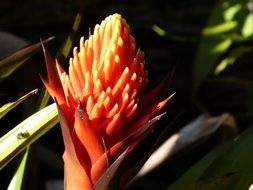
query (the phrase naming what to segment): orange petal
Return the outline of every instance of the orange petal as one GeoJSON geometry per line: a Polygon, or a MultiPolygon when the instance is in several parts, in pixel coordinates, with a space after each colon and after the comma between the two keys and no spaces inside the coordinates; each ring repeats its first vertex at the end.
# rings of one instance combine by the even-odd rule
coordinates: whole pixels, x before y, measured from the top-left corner
{"type": "Polygon", "coordinates": [[[89,116],[94,106],[95,105],[94,100],[92,96],[89,96],[86,103],[86,111],[89,116]]]}
{"type": "Polygon", "coordinates": [[[108,112],[111,108],[112,103],[111,100],[109,96],[106,96],[105,100],[103,101],[103,105],[105,108],[106,112],[108,112]]]}
{"type": "Polygon", "coordinates": [[[119,108],[119,107],[117,103],[115,103],[112,109],[108,112],[107,113],[106,117],[109,118],[113,117],[117,112],[118,114],[119,108]]]}
{"type": "Polygon", "coordinates": [[[122,125],[121,116],[118,112],[118,114],[114,115],[112,119],[109,123],[106,128],[106,134],[113,139],[117,139],[121,137],[122,131],[122,125]]]}
{"type": "Polygon", "coordinates": [[[80,63],[82,71],[83,74],[88,73],[86,72],[90,71],[90,67],[92,67],[89,65],[92,64],[87,61],[87,52],[85,47],[84,46],[84,37],[81,37],[80,42],[80,51],[79,53],[80,63]]]}
{"type": "Polygon", "coordinates": [[[127,66],[122,73],[119,79],[115,85],[112,90],[112,94],[115,99],[119,94],[119,92],[120,94],[127,83],[129,79],[129,69],[127,66]]]}
{"type": "Polygon", "coordinates": [[[100,79],[97,79],[95,85],[94,83],[93,95],[94,93],[97,97],[100,96],[100,95],[102,92],[104,90],[101,82],[100,79]]]}
{"type": "Polygon", "coordinates": [[[100,56],[101,46],[101,42],[99,32],[99,25],[97,24],[94,29],[94,36],[93,40],[94,40],[93,42],[94,46],[93,51],[94,49],[94,59],[98,60],[99,66],[100,64],[100,56]]]}
{"type": "Polygon", "coordinates": [[[75,95],[80,95],[82,91],[83,85],[79,79],[78,74],[78,72],[73,64],[73,60],[71,57],[70,61],[69,70],[69,76],[70,82],[72,85],[75,95]]]}

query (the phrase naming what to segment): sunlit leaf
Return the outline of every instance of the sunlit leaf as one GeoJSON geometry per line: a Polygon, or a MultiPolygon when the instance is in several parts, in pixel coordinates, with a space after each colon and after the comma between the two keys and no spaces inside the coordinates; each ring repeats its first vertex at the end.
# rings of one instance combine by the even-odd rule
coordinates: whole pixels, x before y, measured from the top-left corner
{"type": "Polygon", "coordinates": [[[40,110],[44,108],[48,104],[50,97],[50,95],[46,89],[47,88],[42,87],[40,91],[39,96],[37,103],[37,109],[40,110]]]}
{"type": "Polygon", "coordinates": [[[82,17],[81,14],[81,12],[79,12],[76,16],[73,24],[72,29],[70,33],[64,42],[59,50],[56,55],[56,59],[57,58],[59,62],[64,63],[65,63],[71,51],[73,44],[73,42],[80,25],[82,17]]]}
{"type": "Polygon", "coordinates": [[[202,34],[205,36],[208,36],[215,35],[223,33],[228,32],[236,28],[237,24],[237,22],[235,21],[226,21],[228,22],[221,23],[213,26],[209,26],[205,28],[202,30],[202,34]]]}
{"type": "Polygon", "coordinates": [[[246,53],[253,52],[253,48],[251,47],[240,46],[238,47],[237,48],[232,50],[230,54],[225,58],[222,60],[221,61],[216,67],[214,71],[214,74],[217,75],[219,74],[226,69],[229,65],[233,65],[236,60],[237,59],[246,53]]]}
{"type": "Polygon", "coordinates": [[[10,183],[7,190],[19,190],[21,189],[24,175],[24,173],[26,166],[27,159],[29,151],[29,148],[27,148],[23,154],[20,160],[20,162],[10,183]]]}
{"type": "MultiPolygon", "coordinates": [[[[37,43],[35,44],[20,50],[17,52],[6,58],[1,61],[0,62],[0,82],[4,79],[10,75],[26,61],[35,53],[42,48],[40,43],[37,43]]],[[[47,43],[53,39],[53,37],[52,37],[43,41],[43,43],[47,43]]]]}
{"type": "Polygon", "coordinates": [[[166,31],[157,25],[153,25],[152,28],[159,36],[166,36],[166,31]]]}
{"type": "Polygon", "coordinates": [[[215,44],[210,51],[210,55],[211,54],[215,55],[223,53],[230,47],[232,43],[232,39],[228,38],[224,40],[219,42],[220,43],[215,44]]]}
{"type": "Polygon", "coordinates": [[[253,13],[250,13],[246,18],[242,28],[242,36],[247,38],[253,36],[253,13]]]}
{"type": "Polygon", "coordinates": [[[36,140],[54,126],[58,121],[57,113],[57,109],[55,104],[51,104],[45,108],[29,117],[14,128],[2,137],[0,139],[0,169],[1,169],[12,159],[25,148],[36,140]]]}
{"type": "Polygon", "coordinates": [[[32,95],[36,94],[37,93],[37,89],[35,90],[34,90],[28,93],[17,100],[18,101],[8,103],[4,105],[1,107],[0,108],[0,119],[11,110],[22,102],[26,99],[32,95]]]}
{"type": "Polygon", "coordinates": [[[194,166],[184,175],[167,190],[179,190],[177,189],[198,190],[202,189],[209,190],[228,190],[248,190],[253,180],[253,172],[252,174],[253,167],[252,158],[253,136],[253,128],[250,128],[239,136],[236,140],[227,144],[221,146],[208,154],[199,162],[194,166]]]}
{"type": "Polygon", "coordinates": [[[194,70],[194,74],[195,82],[194,80],[195,88],[196,88],[211,72],[216,63],[218,62],[223,52],[224,53],[231,46],[232,42],[232,40],[228,38],[228,39],[221,40],[217,39],[212,41],[207,42],[207,41],[204,42],[199,45],[197,53],[195,60],[194,70]]]}
{"type": "Polygon", "coordinates": [[[223,6],[226,6],[224,7],[228,6],[228,8],[223,11],[223,17],[225,21],[232,21],[236,15],[242,8],[242,4],[240,3],[235,4],[231,6],[229,6],[229,4],[226,5],[225,1],[223,6]]]}
{"type": "MultiPolygon", "coordinates": [[[[246,6],[247,0],[219,0],[212,11],[208,21],[205,27],[202,32],[202,38],[201,42],[198,47],[194,62],[193,76],[194,80],[194,91],[196,91],[201,84],[209,75],[213,73],[215,67],[220,61],[222,57],[232,45],[234,41],[241,41],[245,40],[243,36],[237,35],[239,30],[241,30],[242,24],[246,18],[249,11],[246,6]]],[[[224,68],[224,62],[223,65],[224,68]]]]}
{"type": "Polygon", "coordinates": [[[175,41],[182,42],[197,42],[198,40],[198,38],[182,36],[170,33],[171,32],[167,31],[155,24],[155,25],[152,26],[152,30],[159,35],[159,36],[168,38],[175,41]]]}

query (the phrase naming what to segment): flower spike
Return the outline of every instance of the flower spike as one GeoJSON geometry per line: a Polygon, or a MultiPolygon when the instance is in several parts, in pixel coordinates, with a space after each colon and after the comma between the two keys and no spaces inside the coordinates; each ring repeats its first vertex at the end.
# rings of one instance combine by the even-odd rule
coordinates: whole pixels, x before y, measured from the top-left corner
{"type": "MultiPolygon", "coordinates": [[[[59,115],[65,148],[63,157],[65,165],[65,190],[105,190],[114,176],[121,167],[120,166],[131,153],[133,149],[138,143],[142,139],[152,132],[154,125],[163,115],[157,116],[158,112],[165,106],[171,97],[163,99],[159,96],[168,80],[164,80],[158,87],[148,93],[144,92],[148,82],[148,73],[145,68],[144,52],[136,48],[135,38],[131,35],[130,28],[125,19],[119,14],[114,14],[109,16],[98,25],[95,26],[93,34],[90,34],[87,40],[81,37],[79,47],[73,48],[73,58],[70,59],[68,73],[63,69],[57,61],[54,62],[42,43],[48,74],[49,82],[42,80],[47,89],[58,105],[59,115]]],[[[121,182],[116,189],[123,189],[121,182]]],[[[119,177],[123,179],[124,173],[119,177]]]]}

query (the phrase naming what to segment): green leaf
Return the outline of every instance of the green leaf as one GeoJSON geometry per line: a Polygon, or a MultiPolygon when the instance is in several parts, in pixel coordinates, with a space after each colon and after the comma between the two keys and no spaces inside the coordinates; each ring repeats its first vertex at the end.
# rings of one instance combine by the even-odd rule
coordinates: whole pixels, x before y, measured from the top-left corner
{"type": "Polygon", "coordinates": [[[232,65],[233,65],[236,60],[237,59],[246,53],[248,53],[253,51],[253,48],[252,47],[240,46],[236,48],[232,50],[231,51],[231,52],[228,56],[221,60],[221,61],[216,67],[214,71],[214,75],[218,75],[219,74],[227,68],[227,66],[232,65]]]}
{"type": "Polygon", "coordinates": [[[20,190],[22,186],[23,178],[26,166],[27,158],[28,158],[29,148],[27,148],[23,154],[20,160],[20,163],[9,185],[7,190],[20,190]]]}
{"type": "Polygon", "coordinates": [[[253,128],[250,128],[239,136],[239,137],[232,142],[222,145],[213,151],[208,154],[199,162],[189,170],[178,180],[167,189],[170,190],[185,190],[183,189],[192,190],[198,190],[202,189],[209,190],[228,190],[248,190],[253,180],[253,172],[252,174],[253,167],[252,158],[253,136],[253,128]]]}
{"type": "Polygon", "coordinates": [[[225,8],[227,9],[223,11],[223,17],[225,21],[232,21],[235,17],[238,12],[242,9],[242,5],[243,4],[239,3],[232,5],[228,5],[230,4],[225,2],[224,1],[223,6],[227,7],[225,6],[228,6],[228,8],[225,8]]]}
{"type": "Polygon", "coordinates": [[[44,134],[55,125],[58,123],[57,110],[56,106],[55,104],[51,104],[45,108],[29,117],[14,128],[2,137],[0,139],[0,169],[1,169],[12,159],[23,150],[28,146],[38,139],[38,138],[44,134]]]}
{"type": "Polygon", "coordinates": [[[251,13],[253,12],[249,13],[245,20],[245,21],[243,25],[242,29],[241,33],[242,31],[242,36],[246,38],[248,38],[252,36],[253,36],[253,13],[251,13]]]}
{"type": "MultiPolygon", "coordinates": [[[[0,82],[4,79],[10,75],[26,61],[35,53],[40,49],[41,49],[41,44],[40,42],[35,44],[20,50],[17,52],[6,58],[1,61],[0,62],[0,82]]],[[[43,41],[43,43],[47,43],[53,39],[53,37],[52,37],[43,41]]]]}
{"type": "Polygon", "coordinates": [[[36,94],[37,93],[37,89],[36,89],[32,91],[23,96],[16,101],[15,102],[11,102],[6,104],[1,107],[0,108],[0,119],[11,110],[15,107],[17,106],[26,99],[32,95],[36,94]]]}
{"type": "Polygon", "coordinates": [[[232,39],[229,38],[221,40],[217,39],[213,39],[212,41],[206,41],[200,44],[198,48],[197,53],[194,64],[194,88],[196,89],[201,83],[211,72],[215,65],[219,60],[220,59],[222,54],[230,47],[232,43],[232,39]]]}
{"type": "Polygon", "coordinates": [[[159,36],[165,37],[167,34],[167,32],[163,29],[157,25],[153,25],[152,28],[159,36]]]}
{"type": "Polygon", "coordinates": [[[73,42],[75,38],[75,37],[80,25],[82,17],[81,14],[81,12],[79,12],[76,16],[73,24],[72,29],[70,33],[64,42],[59,50],[56,55],[56,57],[59,61],[61,63],[65,63],[73,46],[73,42]]]}
{"type": "MultiPolygon", "coordinates": [[[[202,39],[198,47],[194,62],[193,75],[194,81],[194,90],[195,92],[202,83],[209,75],[213,73],[215,67],[220,61],[225,52],[230,48],[234,41],[242,41],[246,38],[236,35],[239,29],[240,31],[249,11],[246,6],[247,0],[219,0],[215,6],[210,16],[205,28],[202,31],[202,39]]],[[[248,27],[245,31],[251,30],[248,27]]],[[[250,23],[248,26],[253,23],[250,23]]]]}
{"type": "Polygon", "coordinates": [[[217,25],[212,26],[208,26],[202,30],[202,34],[205,36],[219,35],[217,34],[219,34],[228,32],[236,28],[236,27],[238,23],[235,21],[228,21],[226,22],[217,24],[217,25]]]}
{"type": "Polygon", "coordinates": [[[162,37],[165,37],[178,42],[186,42],[184,43],[189,42],[187,43],[193,42],[197,42],[199,39],[198,38],[190,37],[183,36],[174,34],[169,32],[170,31],[166,31],[162,28],[155,24],[153,25],[152,26],[152,30],[157,34],[162,37]]]}
{"type": "Polygon", "coordinates": [[[42,87],[40,91],[39,96],[37,103],[37,109],[40,110],[44,108],[48,104],[50,97],[50,95],[45,87],[42,87]]]}

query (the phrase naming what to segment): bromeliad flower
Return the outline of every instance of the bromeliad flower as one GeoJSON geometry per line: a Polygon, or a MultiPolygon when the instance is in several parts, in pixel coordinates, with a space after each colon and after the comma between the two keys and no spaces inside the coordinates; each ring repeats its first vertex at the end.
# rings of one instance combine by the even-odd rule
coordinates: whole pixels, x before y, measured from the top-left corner
{"type": "Polygon", "coordinates": [[[70,190],[86,190],[93,189],[106,171],[120,156],[124,158],[128,156],[140,140],[147,136],[153,127],[147,124],[169,100],[168,98],[160,102],[158,96],[163,86],[163,83],[148,93],[143,93],[148,82],[147,73],[144,68],[144,53],[138,49],[136,53],[136,46],[134,37],[130,35],[130,30],[129,26],[123,18],[118,14],[113,14],[105,19],[100,25],[95,25],[94,34],[89,36],[88,41],[81,37],[79,50],[75,47],[73,51],[73,56],[70,60],[69,70],[68,75],[56,60],[56,64],[51,58],[48,52],[44,48],[44,54],[46,60],[49,82],[43,81],[50,94],[57,102],[65,147],[65,151],[63,157],[65,165],[65,189],[70,190]]]}

